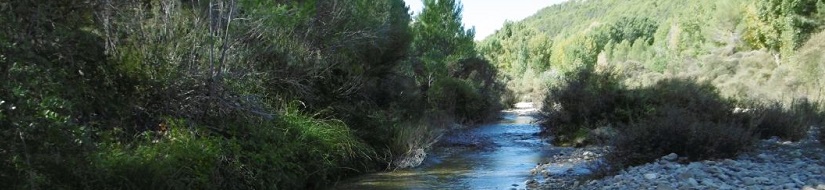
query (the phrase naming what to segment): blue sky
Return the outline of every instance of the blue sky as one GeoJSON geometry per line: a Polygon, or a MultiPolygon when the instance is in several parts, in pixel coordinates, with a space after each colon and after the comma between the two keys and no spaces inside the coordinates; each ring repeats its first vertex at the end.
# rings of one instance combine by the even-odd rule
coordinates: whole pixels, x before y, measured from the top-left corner
{"type": "MultiPolygon", "coordinates": [[[[502,27],[505,20],[518,21],[532,15],[543,8],[551,5],[563,2],[568,0],[460,0],[463,5],[463,22],[466,28],[476,27],[476,40],[480,40],[490,35],[502,27]]],[[[417,14],[423,7],[421,0],[404,0],[414,14],[417,14]]]]}

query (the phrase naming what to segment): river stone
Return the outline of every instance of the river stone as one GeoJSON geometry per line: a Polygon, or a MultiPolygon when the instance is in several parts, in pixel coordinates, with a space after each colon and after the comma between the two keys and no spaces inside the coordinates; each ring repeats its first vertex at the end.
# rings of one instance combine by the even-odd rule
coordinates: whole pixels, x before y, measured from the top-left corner
{"type": "Polygon", "coordinates": [[[530,179],[530,180],[525,181],[525,185],[529,188],[534,188],[538,187],[539,183],[535,180],[534,179],[530,179]]]}
{"type": "Polygon", "coordinates": [[[687,180],[688,178],[692,178],[694,177],[693,173],[689,170],[687,171],[686,171],[682,173],[677,174],[677,176],[676,177],[681,180],[687,180]]]}
{"type": "Polygon", "coordinates": [[[730,159],[726,159],[722,162],[725,164],[732,166],[738,166],[740,163],[730,159]]]}
{"type": "Polygon", "coordinates": [[[678,155],[674,153],[671,153],[667,155],[662,157],[662,160],[670,161],[673,162],[671,161],[676,161],[678,159],[678,155]]]}
{"type": "Polygon", "coordinates": [[[716,175],[718,178],[724,181],[726,181],[730,179],[730,177],[725,174],[721,173],[720,173],[716,175]]]}
{"type": "Polygon", "coordinates": [[[743,184],[747,186],[753,186],[759,183],[753,178],[750,177],[746,177],[742,179],[743,184]]]}
{"type": "Polygon", "coordinates": [[[797,188],[796,184],[792,183],[788,183],[783,186],[787,189],[795,189],[797,188]]]}
{"type": "Polygon", "coordinates": [[[706,186],[709,187],[713,188],[718,187],[711,179],[707,178],[706,178],[702,180],[701,184],[706,186]]]}
{"type": "Polygon", "coordinates": [[[395,163],[397,168],[411,168],[419,166],[424,160],[426,158],[427,154],[424,150],[424,149],[419,148],[411,151],[406,154],[399,159],[394,162],[395,163]]]}
{"type": "Polygon", "coordinates": [[[732,186],[727,184],[723,184],[719,186],[719,189],[722,190],[729,190],[736,189],[732,186]]]}
{"type": "Polygon", "coordinates": [[[770,179],[769,179],[765,177],[757,177],[753,178],[757,183],[762,184],[772,184],[770,179]]]}
{"type": "Polygon", "coordinates": [[[757,155],[757,158],[762,159],[764,161],[772,159],[772,157],[764,153],[761,153],[757,155]]]}
{"type": "Polygon", "coordinates": [[[693,178],[688,178],[687,181],[687,183],[693,187],[699,186],[699,185],[698,181],[693,178]]]}
{"type": "Polygon", "coordinates": [[[657,188],[655,189],[660,190],[673,190],[675,189],[668,184],[666,183],[659,183],[658,185],[657,183],[657,188]]]}
{"type": "Polygon", "coordinates": [[[655,173],[646,173],[648,174],[644,174],[645,179],[652,180],[658,178],[658,175],[655,173]]]}

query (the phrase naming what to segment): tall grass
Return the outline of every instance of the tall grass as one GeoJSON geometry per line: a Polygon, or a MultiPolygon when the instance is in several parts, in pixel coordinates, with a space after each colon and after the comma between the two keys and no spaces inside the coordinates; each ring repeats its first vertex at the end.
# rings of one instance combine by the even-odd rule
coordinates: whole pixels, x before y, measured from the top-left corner
{"type": "MultiPolygon", "coordinates": [[[[238,131],[232,133],[238,135],[229,139],[211,134],[205,127],[187,126],[182,119],[168,120],[168,132],[146,132],[136,137],[138,142],[125,144],[115,140],[102,143],[98,151],[90,156],[92,167],[84,170],[86,177],[91,179],[76,187],[83,188],[106,189],[173,189],[177,188],[230,189],[311,188],[321,188],[331,184],[348,174],[358,173],[370,169],[370,160],[377,158],[374,150],[358,138],[340,121],[315,118],[298,110],[296,104],[290,104],[284,108],[279,118],[271,121],[250,118],[246,121],[235,121],[230,127],[238,131]]],[[[60,180],[51,183],[60,184],[60,180]]]]}
{"type": "Polygon", "coordinates": [[[417,166],[421,163],[426,156],[426,152],[438,141],[446,127],[443,127],[448,123],[441,122],[440,124],[436,122],[423,122],[415,124],[398,124],[394,127],[395,131],[394,141],[390,145],[390,149],[392,153],[401,154],[399,155],[392,155],[393,162],[388,166],[392,168],[409,168],[417,166]]]}

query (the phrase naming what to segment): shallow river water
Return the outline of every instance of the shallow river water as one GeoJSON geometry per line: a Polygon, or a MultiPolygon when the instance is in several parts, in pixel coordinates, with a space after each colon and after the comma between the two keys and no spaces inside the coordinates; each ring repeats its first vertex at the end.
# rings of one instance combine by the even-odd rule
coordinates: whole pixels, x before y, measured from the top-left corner
{"type": "Polygon", "coordinates": [[[525,181],[532,178],[528,172],[539,163],[544,163],[558,151],[537,134],[541,130],[535,122],[536,117],[520,112],[514,111],[503,111],[499,122],[451,132],[445,135],[437,145],[429,152],[427,157],[420,167],[409,169],[402,169],[390,172],[377,173],[360,176],[340,183],[335,189],[513,189],[525,189],[525,181]]]}

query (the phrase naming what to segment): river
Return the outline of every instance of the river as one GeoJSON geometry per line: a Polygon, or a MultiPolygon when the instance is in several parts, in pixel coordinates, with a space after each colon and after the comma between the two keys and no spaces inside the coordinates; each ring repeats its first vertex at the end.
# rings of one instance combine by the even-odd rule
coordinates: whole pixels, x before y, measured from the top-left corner
{"type": "Polygon", "coordinates": [[[559,153],[562,148],[554,148],[549,142],[538,135],[540,129],[536,121],[537,117],[534,109],[521,105],[521,109],[506,111],[502,111],[499,122],[448,132],[435,146],[424,161],[421,166],[411,169],[401,169],[394,171],[363,175],[340,183],[335,189],[495,189],[525,189],[525,181],[533,179],[540,180],[531,175],[529,171],[539,163],[547,163],[552,156],[559,153]]]}

